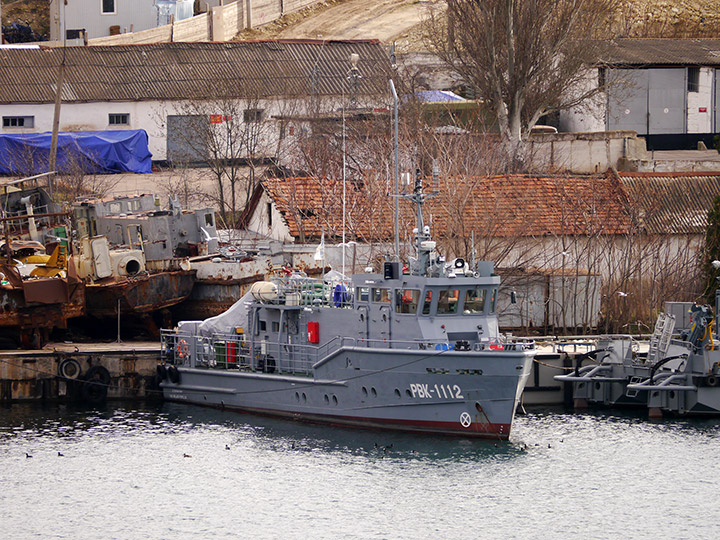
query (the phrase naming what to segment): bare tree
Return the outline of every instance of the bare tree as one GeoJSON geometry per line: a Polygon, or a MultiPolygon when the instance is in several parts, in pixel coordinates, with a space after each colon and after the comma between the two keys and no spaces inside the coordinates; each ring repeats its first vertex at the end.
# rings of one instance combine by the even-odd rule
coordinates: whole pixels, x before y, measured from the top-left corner
{"type": "Polygon", "coordinates": [[[514,155],[525,133],[544,115],[575,105],[605,89],[588,81],[587,67],[597,61],[597,50],[589,40],[600,35],[607,38],[610,19],[614,12],[615,0],[451,0],[448,4],[447,19],[439,12],[432,13],[427,22],[426,38],[429,46],[444,61],[460,74],[476,95],[490,102],[495,111],[501,133],[514,155]]]}
{"type": "Polygon", "coordinates": [[[235,228],[238,217],[248,203],[259,180],[255,168],[266,159],[268,133],[273,122],[268,123],[260,90],[241,80],[208,82],[206,91],[199,97],[175,104],[168,113],[167,124],[174,123],[172,134],[168,128],[168,146],[172,151],[168,158],[176,166],[183,167],[198,165],[206,167],[215,184],[215,193],[211,195],[220,209],[220,219],[230,228],[235,228]]]}

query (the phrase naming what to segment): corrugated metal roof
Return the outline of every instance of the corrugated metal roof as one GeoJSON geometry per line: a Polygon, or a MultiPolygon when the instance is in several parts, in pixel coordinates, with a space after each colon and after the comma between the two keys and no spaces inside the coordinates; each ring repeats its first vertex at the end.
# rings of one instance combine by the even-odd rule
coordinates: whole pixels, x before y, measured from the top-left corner
{"type": "Polygon", "coordinates": [[[348,91],[349,58],[352,53],[359,54],[358,70],[362,76],[358,81],[358,95],[382,95],[388,92],[387,80],[390,72],[389,59],[382,45],[377,40],[334,41],[277,40],[269,41],[207,43],[170,43],[141,45],[29,49],[0,49],[0,103],[41,103],[54,102],[58,68],[64,57],[66,66],[63,97],[67,101],[130,101],[183,99],[208,96],[208,92],[228,92],[228,97],[251,97],[337,95],[348,91]]]}
{"type": "Polygon", "coordinates": [[[619,177],[631,205],[637,209],[637,214],[643,229],[650,234],[673,234],[704,233],[707,223],[707,214],[712,207],[715,197],[720,196],[720,172],[706,173],[619,173],[619,177]]]}
{"type": "Polygon", "coordinates": [[[637,39],[626,38],[599,43],[599,62],[614,65],[642,66],[649,65],[662,66],[720,66],[720,39],[710,38],[686,39],[657,38],[637,39]]]}

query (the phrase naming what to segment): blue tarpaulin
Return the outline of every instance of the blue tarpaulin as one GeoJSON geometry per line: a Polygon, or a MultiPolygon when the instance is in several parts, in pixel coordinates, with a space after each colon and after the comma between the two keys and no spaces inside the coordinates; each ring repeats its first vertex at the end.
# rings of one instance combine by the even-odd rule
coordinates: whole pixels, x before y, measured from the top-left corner
{"type": "MultiPolygon", "coordinates": [[[[105,174],[126,172],[143,173],[151,173],[151,154],[148,148],[148,136],[144,130],[118,130],[112,131],[61,132],[58,135],[56,170],[61,173],[105,174]]],[[[0,134],[0,173],[32,175],[48,172],[51,141],[52,135],[49,131],[44,133],[0,134]]]]}

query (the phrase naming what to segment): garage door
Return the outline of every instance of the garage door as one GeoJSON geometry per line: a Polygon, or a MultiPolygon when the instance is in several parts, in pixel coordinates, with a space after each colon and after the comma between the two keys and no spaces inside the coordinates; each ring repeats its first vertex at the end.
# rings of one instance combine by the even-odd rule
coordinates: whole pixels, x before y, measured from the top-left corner
{"type": "Polygon", "coordinates": [[[686,132],[686,70],[682,68],[654,68],[652,69],[624,70],[613,70],[611,74],[613,85],[613,96],[608,99],[608,108],[607,129],[612,130],[635,130],[641,135],[666,134],[681,134],[686,132]]]}
{"type": "Polygon", "coordinates": [[[176,163],[194,163],[206,161],[208,153],[206,144],[207,128],[209,121],[208,117],[203,115],[168,115],[167,120],[167,139],[166,143],[167,153],[167,160],[176,163]]]}
{"type": "Polygon", "coordinates": [[[654,69],[648,70],[650,75],[648,97],[649,109],[649,134],[680,134],[686,132],[685,118],[686,98],[686,71],[683,67],[673,69],[654,69]]]}
{"type": "Polygon", "coordinates": [[[610,71],[608,75],[612,90],[608,102],[607,130],[633,130],[642,135],[647,134],[648,123],[648,100],[649,70],[627,70],[620,69],[610,71]]]}

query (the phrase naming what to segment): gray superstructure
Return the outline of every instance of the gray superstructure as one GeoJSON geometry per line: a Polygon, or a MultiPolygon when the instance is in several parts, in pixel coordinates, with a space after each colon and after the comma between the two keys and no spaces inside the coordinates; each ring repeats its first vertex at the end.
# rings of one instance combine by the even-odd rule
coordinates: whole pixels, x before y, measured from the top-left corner
{"type": "Polygon", "coordinates": [[[433,256],[435,245],[422,221],[422,192],[418,184],[412,199],[418,206],[417,257],[406,274],[397,262],[385,262],[382,273],[356,274],[349,280],[338,274],[335,280],[316,280],[297,275],[254,284],[250,292],[224,314],[207,320],[181,323],[176,331],[163,331],[163,363],[158,369],[165,399],[334,424],[506,439],[510,432],[516,408],[535,355],[535,345],[532,341],[500,339],[496,307],[500,278],[494,274],[492,263],[480,262],[473,268],[461,258],[448,263],[433,256]]]}
{"type": "MultiPolygon", "coordinates": [[[[640,354],[638,345],[631,336],[608,336],[599,340],[596,349],[576,359],[576,368],[570,374],[554,376],[557,381],[573,382],[573,397],[577,406],[582,407],[590,403],[612,406],[636,405],[648,407],[651,416],[658,416],[665,412],[684,415],[720,414],[720,348],[712,335],[713,312],[710,306],[692,305],[688,311],[691,322],[690,330],[675,334],[675,315],[660,313],[646,355],[640,354]],[[595,364],[582,366],[585,358],[593,358],[595,364]]],[[[716,294],[716,312],[720,303],[720,289],[716,294]]]]}

